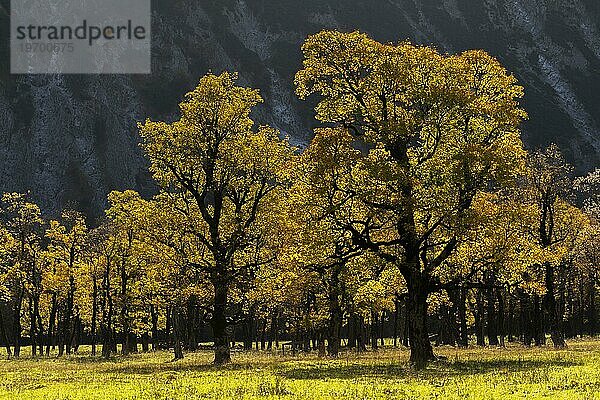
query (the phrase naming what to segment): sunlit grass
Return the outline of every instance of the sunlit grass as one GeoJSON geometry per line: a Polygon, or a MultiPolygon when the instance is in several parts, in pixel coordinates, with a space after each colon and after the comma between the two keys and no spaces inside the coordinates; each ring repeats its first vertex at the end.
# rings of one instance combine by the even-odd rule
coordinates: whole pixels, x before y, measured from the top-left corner
{"type": "Polygon", "coordinates": [[[211,352],[188,353],[183,361],[170,362],[171,354],[164,352],[118,357],[107,361],[91,357],[85,348],[79,355],[59,359],[51,358],[32,359],[26,356],[18,360],[0,361],[0,399],[279,399],[420,399],[424,398],[451,399],[600,399],[600,341],[575,341],[569,343],[569,349],[557,351],[550,348],[530,349],[514,346],[504,349],[468,349],[438,348],[436,353],[446,356],[445,360],[433,363],[424,371],[416,372],[407,367],[408,351],[388,348],[358,355],[349,351],[336,360],[321,359],[314,355],[285,356],[256,352],[234,354],[234,363],[222,369],[210,366],[211,352]]]}

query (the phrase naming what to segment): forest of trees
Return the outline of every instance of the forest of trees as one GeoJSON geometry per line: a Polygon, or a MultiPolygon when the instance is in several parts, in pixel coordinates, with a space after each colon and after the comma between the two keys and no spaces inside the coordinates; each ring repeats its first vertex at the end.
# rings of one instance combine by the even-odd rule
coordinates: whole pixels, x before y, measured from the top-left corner
{"type": "Polygon", "coordinates": [[[0,343],[13,358],[26,346],[37,356],[71,354],[84,344],[92,346],[92,353],[106,357],[159,348],[173,349],[175,360],[207,343],[214,343],[215,365],[230,362],[232,348],[272,350],[288,344],[290,351],[315,351],[335,358],[343,346],[361,351],[383,345],[384,338],[393,338],[393,344],[411,347],[411,363],[420,368],[435,357],[432,344],[463,346],[502,346],[507,340],[529,345],[545,345],[547,333],[555,347],[565,347],[565,338],[598,333],[598,270],[600,266],[600,169],[578,178],[556,145],[528,152],[523,147],[519,126],[528,115],[518,106],[524,90],[499,62],[482,51],[468,51],[458,55],[444,55],[427,46],[379,43],[360,33],[325,31],[309,37],[303,46],[304,63],[295,80],[298,97],[318,100],[314,113],[320,125],[306,149],[295,148],[276,130],[251,119],[253,109],[263,101],[258,90],[236,85],[236,74],[206,75],[180,105],[180,119],[172,123],[148,121],[139,125],[141,143],[159,190],[148,200],[131,190],[110,193],[105,219],[91,222],[75,210],[66,210],[59,216],[46,216],[27,194],[7,193],[2,196],[0,219],[0,343]]]}

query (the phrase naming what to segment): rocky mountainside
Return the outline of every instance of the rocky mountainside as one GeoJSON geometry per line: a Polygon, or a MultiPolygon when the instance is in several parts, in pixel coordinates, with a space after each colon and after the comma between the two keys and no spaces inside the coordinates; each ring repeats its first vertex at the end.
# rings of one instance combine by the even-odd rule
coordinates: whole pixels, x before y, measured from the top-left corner
{"type": "Polygon", "coordinates": [[[526,143],[532,148],[556,141],[582,172],[598,164],[600,157],[600,71],[600,2],[596,0],[184,0],[153,0],[153,74],[148,76],[47,75],[43,76],[8,75],[9,0],[0,0],[0,191],[30,191],[46,211],[51,213],[65,206],[78,207],[93,216],[101,215],[109,190],[132,188],[151,194],[153,187],[144,159],[137,145],[136,122],[146,118],[171,119],[176,117],[177,104],[205,72],[239,71],[241,82],[261,89],[266,102],[256,114],[256,121],[271,124],[286,132],[298,143],[306,143],[315,124],[311,117],[312,104],[300,102],[293,94],[292,77],[301,64],[300,45],[307,35],[325,28],[366,31],[380,41],[410,40],[417,43],[431,44],[448,53],[471,48],[483,48],[500,59],[527,88],[524,104],[531,117],[524,127],[526,143]]]}

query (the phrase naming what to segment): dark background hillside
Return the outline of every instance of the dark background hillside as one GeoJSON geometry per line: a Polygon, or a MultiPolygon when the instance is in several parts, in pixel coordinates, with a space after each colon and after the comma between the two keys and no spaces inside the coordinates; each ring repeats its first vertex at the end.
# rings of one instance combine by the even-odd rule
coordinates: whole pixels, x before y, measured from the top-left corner
{"type": "Polygon", "coordinates": [[[261,123],[269,123],[288,133],[297,143],[307,143],[314,123],[310,104],[300,102],[293,94],[293,75],[301,63],[300,45],[307,35],[325,28],[366,31],[380,41],[410,40],[418,43],[433,44],[446,53],[482,47],[501,60],[527,88],[524,104],[531,117],[524,126],[525,140],[530,148],[557,142],[581,173],[596,166],[600,157],[600,18],[600,3],[596,0],[290,0],[153,0],[153,74],[149,76],[10,76],[8,69],[9,0],[0,1],[0,191],[30,191],[46,211],[52,213],[66,205],[80,208],[95,217],[101,213],[109,190],[132,188],[151,194],[152,183],[137,143],[136,122],[146,118],[173,119],[182,96],[208,71],[239,70],[242,83],[260,88],[266,101],[255,117],[261,123]]]}

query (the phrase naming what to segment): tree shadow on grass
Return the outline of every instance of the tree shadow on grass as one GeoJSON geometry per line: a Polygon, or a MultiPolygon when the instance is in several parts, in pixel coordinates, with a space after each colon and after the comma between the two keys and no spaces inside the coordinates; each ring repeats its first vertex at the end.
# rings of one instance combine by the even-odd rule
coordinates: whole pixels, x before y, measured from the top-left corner
{"type": "Polygon", "coordinates": [[[274,373],[288,379],[352,379],[362,377],[375,377],[379,379],[426,378],[434,378],[440,376],[462,376],[488,373],[493,371],[514,372],[530,371],[543,368],[554,367],[568,367],[582,364],[570,361],[557,360],[473,360],[471,361],[439,361],[430,363],[426,369],[419,371],[412,370],[409,365],[405,363],[373,364],[353,364],[345,365],[324,363],[285,369],[274,373]]]}
{"type": "Polygon", "coordinates": [[[148,375],[172,372],[199,372],[201,373],[237,371],[250,370],[254,369],[255,367],[251,365],[243,363],[233,363],[223,366],[215,366],[211,364],[187,364],[175,362],[166,362],[148,365],[129,365],[125,364],[121,365],[115,365],[109,368],[103,369],[103,373],[111,373],[137,375],[148,375]]]}

